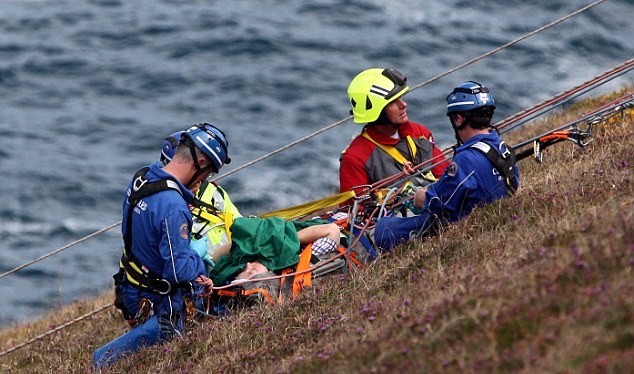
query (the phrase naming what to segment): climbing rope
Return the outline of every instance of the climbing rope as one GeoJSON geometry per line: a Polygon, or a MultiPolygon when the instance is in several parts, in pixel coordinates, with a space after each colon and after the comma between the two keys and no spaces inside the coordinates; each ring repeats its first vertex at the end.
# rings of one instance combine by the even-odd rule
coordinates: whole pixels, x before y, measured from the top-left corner
{"type": "Polygon", "coordinates": [[[571,100],[628,72],[634,68],[634,57],[623,63],[575,87],[561,93],[532,107],[517,113],[495,124],[494,127],[502,134],[508,132],[558,106],[564,102],[571,100]]]}
{"type": "MultiPolygon", "coordinates": [[[[419,84],[412,86],[411,91],[416,90],[450,74],[522,41],[534,35],[539,33],[606,1],[607,0],[598,0],[570,14],[526,34],[484,54],[470,60],[447,71],[419,84]]],[[[216,181],[226,177],[253,165],[287,149],[310,139],[322,133],[338,126],[350,120],[353,116],[348,116],[321,129],[236,168],[216,178],[216,181]]],[[[115,304],[108,304],[74,319],[59,326],[0,353],[1,357],[42,339],[52,334],[112,307],[115,304]]],[[[4,277],[80,243],[120,225],[122,221],[119,221],[60,248],[17,267],[0,275],[0,279],[4,277]]],[[[525,118],[529,115],[539,116],[544,112],[532,111],[523,111],[500,122],[495,126],[500,126],[514,123],[521,118],[525,118]]],[[[560,97],[555,96],[550,104],[563,102],[564,98],[570,99],[571,94],[564,95],[567,91],[560,97]]],[[[626,66],[619,75],[631,70],[634,59],[629,61],[622,65],[626,66]]],[[[443,155],[448,155],[451,149],[443,150],[443,155]]],[[[593,88],[584,87],[586,92],[593,88]]],[[[543,105],[545,102],[531,108],[530,109],[543,105]]],[[[417,168],[425,166],[421,163],[417,168]]],[[[393,180],[403,177],[401,175],[393,180]]],[[[602,74],[607,76],[609,72],[602,74]]],[[[378,187],[372,185],[373,189],[378,187]]],[[[576,92],[577,96],[581,94],[576,92]]]]}
{"type": "MultiPolygon", "coordinates": [[[[598,0],[566,16],[560,18],[546,25],[534,30],[497,48],[470,60],[428,80],[413,86],[409,91],[414,91],[452,73],[511,46],[536,34],[552,27],[562,22],[608,0],[598,0]]],[[[216,178],[215,181],[222,179],[236,172],[268,158],[276,154],[293,146],[308,140],[317,135],[340,125],[350,120],[353,116],[351,115],[340,120],[317,131],[293,142],[238,167],[216,178]]]]}
{"type": "Polygon", "coordinates": [[[27,340],[22,343],[12,347],[4,351],[0,352],[0,358],[10,353],[40,340],[65,328],[75,324],[83,320],[101,312],[115,305],[112,303],[96,309],[83,315],[65,323],[57,327],[39,335],[27,340]]]}
{"type": "Polygon", "coordinates": [[[497,48],[470,60],[428,80],[412,87],[411,92],[432,82],[463,68],[498,52],[534,35],[558,24],[589,9],[602,3],[607,0],[598,0],[570,14],[528,33],[497,48]]]}
{"type": "Polygon", "coordinates": [[[62,247],[28,262],[4,273],[0,274],[0,278],[9,275],[35,263],[45,259],[75,245],[85,241],[91,238],[107,231],[121,224],[121,220],[119,222],[103,228],[80,239],[70,243],[62,247]]]}
{"type": "MultiPolygon", "coordinates": [[[[633,58],[577,86],[562,92],[540,103],[506,118],[493,125],[501,134],[508,132],[517,128],[516,123],[520,122],[523,124],[536,117],[543,114],[568,101],[615,78],[624,74],[634,68],[634,58],[633,58]]],[[[417,165],[413,166],[413,170],[430,169],[443,162],[453,151],[453,145],[443,150],[440,155],[436,156],[417,165]]],[[[371,193],[394,183],[408,177],[403,171],[366,187],[362,192],[365,193],[371,193]]]]}
{"type": "MultiPolygon", "coordinates": [[[[550,23],[521,36],[494,49],[486,53],[472,59],[449,70],[417,85],[411,87],[411,91],[416,90],[450,74],[522,41],[532,36],[550,28],[566,20],[590,9],[606,1],[607,0],[598,0],[550,23]]],[[[352,119],[350,115],[323,128],[264,155],[216,177],[214,181],[220,180],[239,171],[271,157],[276,154],[308,140],[322,133],[338,126],[352,119]]],[[[61,248],[53,251],[27,263],[0,275],[1,278],[62,251],[98,234],[109,230],[120,225],[120,221],[109,226],[61,248]]]]}

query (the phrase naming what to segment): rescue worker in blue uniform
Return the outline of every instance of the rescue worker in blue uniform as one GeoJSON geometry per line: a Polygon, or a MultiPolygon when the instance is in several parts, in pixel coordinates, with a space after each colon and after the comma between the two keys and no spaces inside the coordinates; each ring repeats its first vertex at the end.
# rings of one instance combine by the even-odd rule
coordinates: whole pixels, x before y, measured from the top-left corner
{"type": "Polygon", "coordinates": [[[438,181],[416,191],[413,202],[415,217],[385,217],[378,220],[374,234],[375,244],[384,250],[391,250],[394,246],[416,237],[422,237],[434,233],[441,225],[460,220],[469,214],[475,207],[484,205],[514,193],[519,185],[519,172],[513,152],[500,138],[497,132],[491,130],[491,121],[495,107],[495,101],[488,89],[477,82],[469,81],[456,87],[447,97],[447,113],[455,133],[458,144],[452,161],[438,181]]]}
{"type": "MultiPolygon", "coordinates": [[[[197,198],[191,206],[193,217],[193,227],[190,248],[200,256],[206,264],[210,276],[217,285],[223,285],[235,279],[248,279],[256,274],[296,265],[299,260],[298,251],[304,244],[312,243],[311,249],[314,256],[322,255],[335,251],[339,244],[340,230],[337,224],[314,220],[310,220],[302,223],[287,221],[277,217],[262,218],[254,217],[244,218],[231,200],[228,193],[215,182],[206,180],[197,188],[192,188],[197,198]]],[[[164,139],[161,151],[161,161],[165,164],[170,163],[181,136],[177,131],[164,139]]]]}
{"type": "Polygon", "coordinates": [[[209,292],[214,283],[206,276],[205,264],[199,255],[190,249],[192,218],[189,206],[194,197],[191,189],[220,169],[226,163],[230,162],[226,137],[217,127],[204,122],[191,127],[183,133],[173,158],[166,166],[158,162],[138,171],[129,185],[123,207],[122,229],[125,247],[120,263],[120,272],[115,276],[116,294],[115,304],[124,314],[134,329],[100,348],[93,354],[93,362],[97,369],[109,365],[127,353],[180,336],[183,330],[183,320],[186,316],[185,298],[189,297],[194,302],[201,300],[198,296],[209,292]]]}
{"type": "MultiPolygon", "coordinates": [[[[190,244],[190,248],[198,253],[206,264],[208,273],[215,264],[214,259],[226,254],[229,250],[228,244],[231,240],[229,228],[235,219],[243,216],[232,201],[226,190],[216,183],[205,179],[197,188],[191,189],[198,201],[192,205],[193,221],[192,238],[190,244]]],[[[182,131],[178,131],[166,137],[163,142],[160,159],[163,164],[167,165],[171,160],[181,139],[182,131]]]]}

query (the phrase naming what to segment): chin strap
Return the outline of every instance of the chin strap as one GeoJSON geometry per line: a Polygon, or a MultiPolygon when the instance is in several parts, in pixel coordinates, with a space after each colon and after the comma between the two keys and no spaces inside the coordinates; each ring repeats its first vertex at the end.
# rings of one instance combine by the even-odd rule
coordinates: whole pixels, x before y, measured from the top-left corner
{"type": "Polygon", "coordinates": [[[453,128],[456,141],[456,145],[454,148],[454,153],[456,148],[463,144],[459,136],[458,131],[463,129],[466,125],[466,118],[462,125],[458,126],[456,126],[454,119],[454,115],[449,116],[449,117],[452,127],[453,128]]]}
{"type": "Polygon", "coordinates": [[[196,179],[200,176],[211,171],[216,170],[210,161],[209,165],[203,168],[199,164],[197,159],[195,146],[192,141],[187,143],[188,147],[190,151],[193,162],[196,169],[196,173],[194,174],[186,185],[187,188],[190,189],[192,188],[196,179]]]}

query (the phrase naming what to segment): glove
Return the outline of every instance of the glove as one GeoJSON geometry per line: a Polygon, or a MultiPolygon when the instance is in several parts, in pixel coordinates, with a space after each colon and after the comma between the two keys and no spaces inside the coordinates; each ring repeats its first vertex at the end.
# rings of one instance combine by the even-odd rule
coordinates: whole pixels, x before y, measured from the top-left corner
{"type": "Polygon", "coordinates": [[[207,252],[208,246],[207,247],[208,242],[208,238],[205,236],[198,240],[191,239],[190,244],[190,249],[197,253],[201,258],[205,264],[212,268],[216,265],[207,252]]]}
{"type": "Polygon", "coordinates": [[[205,236],[198,240],[191,239],[190,244],[190,249],[197,253],[201,258],[203,258],[208,255],[207,254],[207,248],[208,238],[205,236]]]}
{"type": "Polygon", "coordinates": [[[202,259],[205,264],[207,265],[208,269],[209,270],[215,267],[215,263],[212,259],[207,253],[202,259]]]}

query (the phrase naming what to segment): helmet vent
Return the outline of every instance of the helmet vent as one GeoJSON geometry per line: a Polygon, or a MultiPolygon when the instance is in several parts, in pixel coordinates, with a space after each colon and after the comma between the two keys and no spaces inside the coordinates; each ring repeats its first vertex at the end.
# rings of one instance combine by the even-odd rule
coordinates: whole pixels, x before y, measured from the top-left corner
{"type": "Polygon", "coordinates": [[[373,106],[371,101],[369,97],[367,95],[366,97],[366,110],[370,110],[372,107],[373,106]]]}

